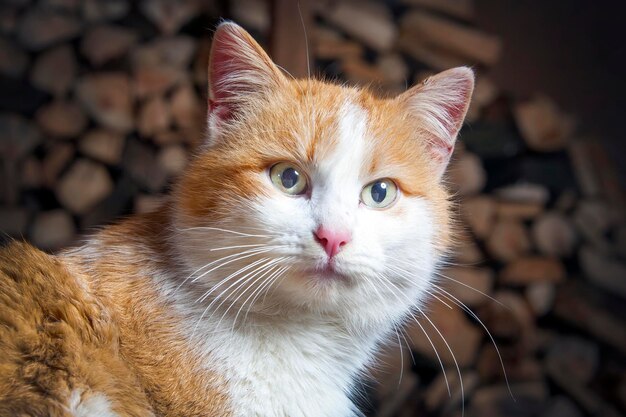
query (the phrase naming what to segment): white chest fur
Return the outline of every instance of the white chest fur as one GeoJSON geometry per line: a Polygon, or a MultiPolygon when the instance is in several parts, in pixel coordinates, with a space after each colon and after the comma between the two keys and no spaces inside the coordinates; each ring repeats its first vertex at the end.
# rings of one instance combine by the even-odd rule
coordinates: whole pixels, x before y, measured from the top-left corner
{"type": "Polygon", "coordinates": [[[377,334],[358,332],[351,334],[339,325],[319,320],[294,320],[287,324],[282,321],[275,324],[269,323],[259,326],[252,325],[234,332],[225,323],[215,336],[203,344],[213,363],[211,367],[226,377],[234,411],[236,416],[341,417],[355,416],[359,414],[349,397],[355,377],[371,357],[378,341],[382,336],[382,330],[377,334]]]}

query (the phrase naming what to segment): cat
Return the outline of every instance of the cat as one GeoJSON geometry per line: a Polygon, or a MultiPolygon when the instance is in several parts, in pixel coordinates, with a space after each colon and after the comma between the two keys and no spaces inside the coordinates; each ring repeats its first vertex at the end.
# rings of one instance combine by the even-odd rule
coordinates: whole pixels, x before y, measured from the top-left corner
{"type": "Polygon", "coordinates": [[[464,67],[447,70],[393,98],[377,98],[368,90],[311,79],[292,79],[283,73],[245,30],[230,21],[217,27],[210,53],[207,136],[163,207],[153,213],[133,216],[92,235],[80,246],[51,256],[18,241],[0,251],[0,415],[61,416],[352,416],[361,414],[353,402],[355,382],[372,362],[375,352],[425,299],[452,239],[449,198],[442,179],[470,101],[474,83],[473,70],[464,67]]]}

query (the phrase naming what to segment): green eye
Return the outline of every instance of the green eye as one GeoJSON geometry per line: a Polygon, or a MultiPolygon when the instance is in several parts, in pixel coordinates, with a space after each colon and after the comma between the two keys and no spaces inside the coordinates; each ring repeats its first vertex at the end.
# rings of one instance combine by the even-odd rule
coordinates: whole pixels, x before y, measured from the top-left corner
{"type": "Polygon", "coordinates": [[[289,195],[296,195],[303,194],[307,189],[307,181],[305,175],[301,173],[300,169],[296,166],[290,163],[279,163],[271,167],[270,172],[270,177],[274,185],[282,192],[289,195]]]}
{"type": "Polygon", "coordinates": [[[361,193],[361,200],[366,206],[374,208],[387,208],[396,200],[398,192],[397,187],[393,181],[389,179],[380,179],[369,184],[364,187],[361,193]]]}

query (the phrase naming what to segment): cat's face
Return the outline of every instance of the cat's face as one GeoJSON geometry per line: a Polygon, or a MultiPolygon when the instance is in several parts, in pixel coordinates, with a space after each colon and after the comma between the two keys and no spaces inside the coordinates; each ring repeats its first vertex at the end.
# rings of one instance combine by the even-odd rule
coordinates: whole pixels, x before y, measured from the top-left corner
{"type": "Polygon", "coordinates": [[[186,285],[197,286],[207,303],[241,306],[245,309],[271,305],[284,305],[328,311],[395,305],[402,309],[427,292],[432,273],[449,240],[449,218],[447,196],[440,182],[471,94],[474,78],[468,69],[456,69],[394,99],[376,99],[367,91],[327,84],[316,80],[288,80],[240,27],[225,23],[216,32],[210,67],[209,140],[175,190],[178,244],[193,275],[186,285]]]}

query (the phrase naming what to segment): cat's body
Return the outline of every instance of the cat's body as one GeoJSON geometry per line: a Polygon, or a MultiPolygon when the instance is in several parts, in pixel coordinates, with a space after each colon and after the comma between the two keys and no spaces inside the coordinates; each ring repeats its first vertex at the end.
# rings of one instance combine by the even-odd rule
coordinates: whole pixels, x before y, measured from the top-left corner
{"type": "Polygon", "coordinates": [[[80,247],[53,258],[23,244],[14,244],[0,254],[0,415],[207,416],[350,416],[358,413],[350,398],[357,375],[364,370],[376,349],[425,297],[436,268],[450,240],[447,195],[440,181],[471,96],[473,77],[469,69],[457,69],[445,73],[395,99],[375,99],[369,92],[310,80],[287,80],[243,29],[224,23],[216,32],[210,67],[209,140],[176,186],[170,202],[157,213],[129,219],[98,233],[80,247]]]}

